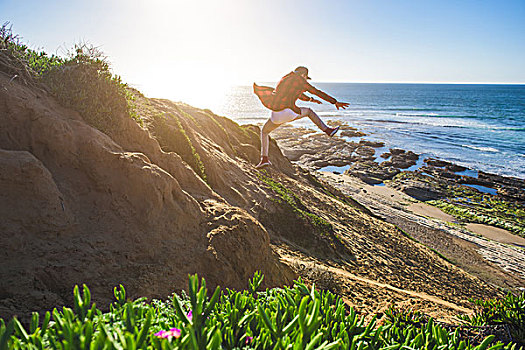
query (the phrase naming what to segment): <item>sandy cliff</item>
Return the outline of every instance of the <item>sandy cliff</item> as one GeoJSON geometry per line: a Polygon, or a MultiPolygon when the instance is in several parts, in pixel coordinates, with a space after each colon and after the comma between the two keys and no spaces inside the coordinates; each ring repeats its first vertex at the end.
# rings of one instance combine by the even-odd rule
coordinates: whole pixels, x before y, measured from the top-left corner
{"type": "MultiPolygon", "coordinates": [[[[289,282],[291,274],[286,267],[279,263],[270,249],[268,233],[261,224],[243,209],[232,205],[211,188],[175,153],[162,151],[157,141],[130,119],[122,118],[119,133],[111,138],[86,124],[76,112],[62,108],[45,93],[14,83],[2,76],[0,98],[1,121],[0,138],[0,244],[2,251],[0,274],[0,314],[4,317],[34,309],[50,308],[68,302],[73,284],[87,283],[101,302],[110,297],[113,285],[124,284],[132,295],[165,296],[186,284],[187,274],[197,272],[213,284],[242,288],[256,269],[264,271],[269,286],[289,282]]],[[[210,174],[210,181],[219,182],[222,177],[210,174]]],[[[216,149],[221,158],[228,159],[227,155],[216,149]]]]}

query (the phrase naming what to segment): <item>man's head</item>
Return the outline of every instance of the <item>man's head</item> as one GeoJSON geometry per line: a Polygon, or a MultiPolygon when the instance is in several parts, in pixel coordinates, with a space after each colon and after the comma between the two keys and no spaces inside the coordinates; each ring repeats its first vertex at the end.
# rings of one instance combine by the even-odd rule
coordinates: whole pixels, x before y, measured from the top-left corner
{"type": "Polygon", "coordinates": [[[308,75],[308,70],[307,68],[303,66],[298,66],[294,71],[294,73],[300,75],[304,78],[307,79],[311,79],[308,75]]]}

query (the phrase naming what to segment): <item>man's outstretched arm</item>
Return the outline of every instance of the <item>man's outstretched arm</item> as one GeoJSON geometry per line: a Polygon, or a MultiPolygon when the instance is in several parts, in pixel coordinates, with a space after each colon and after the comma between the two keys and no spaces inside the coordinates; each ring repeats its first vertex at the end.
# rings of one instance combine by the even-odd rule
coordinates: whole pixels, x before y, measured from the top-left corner
{"type": "MultiPolygon", "coordinates": [[[[350,104],[342,102],[339,102],[334,98],[322,91],[317,89],[313,86],[307,82],[306,81],[307,87],[307,91],[321,98],[326,101],[335,105],[337,109],[341,108],[345,109],[350,104]]],[[[316,101],[311,101],[314,102],[318,102],[316,101]]]]}
{"type": "Polygon", "coordinates": [[[303,92],[299,97],[300,100],[304,101],[311,102],[319,104],[323,104],[322,103],[321,101],[314,98],[306,95],[303,92]]]}
{"type": "Polygon", "coordinates": [[[337,100],[324,92],[320,90],[319,90],[307,82],[306,81],[307,87],[307,91],[315,95],[332,104],[334,104],[338,101],[337,100]]]}

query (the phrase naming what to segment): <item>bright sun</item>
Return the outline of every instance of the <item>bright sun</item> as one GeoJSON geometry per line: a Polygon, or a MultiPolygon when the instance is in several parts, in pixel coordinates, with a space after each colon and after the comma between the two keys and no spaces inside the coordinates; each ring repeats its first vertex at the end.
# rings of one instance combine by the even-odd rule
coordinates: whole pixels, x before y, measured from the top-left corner
{"type": "Polygon", "coordinates": [[[234,16],[236,10],[235,1],[213,1],[209,0],[187,1],[162,1],[158,0],[149,2],[143,9],[147,14],[149,31],[157,34],[155,38],[144,39],[155,43],[155,57],[148,66],[142,68],[134,74],[141,77],[140,81],[148,82],[140,87],[151,97],[167,97],[171,99],[183,101],[201,107],[207,107],[218,106],[231,86],[237,82],[239,71],[247,64],[235,58],[229,46],[232,36],[240,35],[229,24],[227,16],[234,16]]]}

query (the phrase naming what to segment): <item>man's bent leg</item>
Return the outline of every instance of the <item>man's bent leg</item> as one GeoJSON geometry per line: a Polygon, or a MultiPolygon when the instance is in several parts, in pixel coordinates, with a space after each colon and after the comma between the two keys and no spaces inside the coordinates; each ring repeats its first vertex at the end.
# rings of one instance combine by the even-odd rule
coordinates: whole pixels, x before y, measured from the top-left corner
{"type": "Polygon", "coordinates": [[[308,116],[313,123],[317,126],[324,132],[328,129],[328,127],[321,119],[311,108],[303,107],[301,109],[301,116],[308,116]]]}

